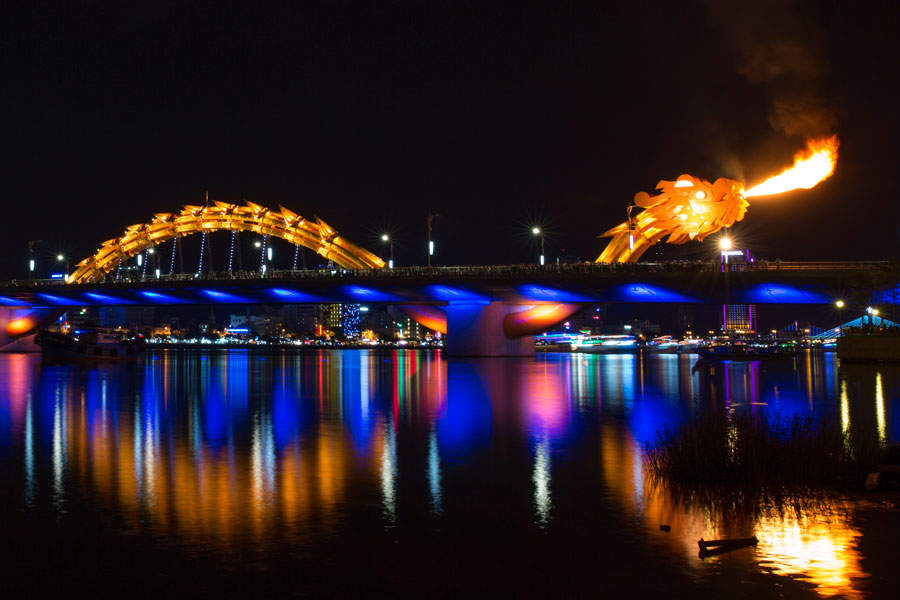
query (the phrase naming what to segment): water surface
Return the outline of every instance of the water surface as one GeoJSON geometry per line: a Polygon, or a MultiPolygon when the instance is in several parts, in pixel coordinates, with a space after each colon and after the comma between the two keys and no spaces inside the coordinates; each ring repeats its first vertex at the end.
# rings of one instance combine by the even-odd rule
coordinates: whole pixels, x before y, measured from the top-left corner
{"type": "Polygon", "coordinates": [[[883,445],[900,440],[900,370],[881,366],[839,367],[831,353],[809,353],[787,362],[698,364],[695,356],[547,354],[527,359],[447,360],[437,351],[332,351],[258,354],[240,350],[212,352],[156,351],[131,364],[48,365],[35,355],[0,355],[0,509],[7,553],[6,580],[21,591],[82,586],[111,593],[234,592],[303,596],[374,594],[452,596],[460,593],[550,596],[637,594],[694,598],[698,591],[738,597],[868,597],[896,587],[900,576],[881,566],[893,548],[863,541],[899,526],[896,514],[830,494],[787,502],[743,495],[717,499],[675,493],[647,478],[640,451],[661,430],[714,409],[808,413],[833,417],[835,426],[876,436],[883,445]],[[697,539],[757,535],[760,546],[701,561],[697,539]]]}

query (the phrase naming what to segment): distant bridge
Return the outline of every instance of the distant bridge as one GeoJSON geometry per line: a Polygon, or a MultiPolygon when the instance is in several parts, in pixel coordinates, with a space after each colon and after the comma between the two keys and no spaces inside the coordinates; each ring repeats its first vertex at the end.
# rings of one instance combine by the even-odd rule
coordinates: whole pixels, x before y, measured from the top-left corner
{"type": "Polygon", "coordinates": [[[737,264],[724,266],[713,262],[667,263],[606,264],[479,266],[361,270],[271,271],[265,274],[254,273],[126,279],[109,276],[95,283],[11,282],[0,286],[0,306],[17,312],[8,322],[5,332],[12,337],[29,333],[43,321],[37,316],[56,314],[75,306],[180,305],[238,305],[284,303],[386,303],[394,305],[421,324],[435,330],[452,333],[447,342],[451,354],[491,355],[528,353],[529,336],[558,324],[585,306],[598,303],[833,304],[837,299],[865,298],[865,302],[896,303],[900,297],[900,279],[887,262],[737,264]]]}
{"type": "Polygon", "coordinates": [[[281,206],[276,210],[248,202],[243,206],[206,199],[205,206],[186,206],[178,213],[157,213],[150,222],[129,226],[120,236],[103,242],[94,254],[78,262],[63,282],[35,281],[0,283],[0,349],[29,335],[73,307],[94,306],[294,303],[391,303],[425,327],[448,333],[449,354],[486,356],[531,354],[534,335],[557,325],[587,305],[598,303],[682,303],[831,304],[836,300],[863,297],[895,302],[899,280],[886,262],[825,263],[745,262],[730,265],[717,262],[625,263],[589,263],[540,266],[534,265],[393,268],[393,264],[344,238],[321,219],[307,219],[281,206]],[[226,269],[215,269],[210,233],[221,230],[231,233],[226,269]],[[275,237],[293,245],[293,269],[277,271],[270,242],[275,237]],[[253,246],[259,249],[259,270],[243,269],[241,231],[259,235],[253,246]],[[184,275],[183,238],[199,233],[200,246],[196,272],[184,275]],[[315,270],[298,269],[306,247],[327,262],[326,268],[315,270]],[[169,246],[163,265],[163,243],[169,246]]]}

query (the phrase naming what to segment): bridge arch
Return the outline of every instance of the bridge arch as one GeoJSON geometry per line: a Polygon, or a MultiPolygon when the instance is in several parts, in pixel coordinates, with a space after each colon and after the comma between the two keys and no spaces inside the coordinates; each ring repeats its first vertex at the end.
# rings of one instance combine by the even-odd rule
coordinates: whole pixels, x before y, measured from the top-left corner
{"type": "Polygon", "coordinates": [[[248,231],[280,238],[305,247],[347,269],[380,269],[387,265],[385,261],[371,252],[339,236],[337,231],[317,217],[312,222],[281,206],[277,211],[249,202],[242,206],[217,201],[207,206],[185,206],[180,213],[157,213],[150,223],[132,225],[119,237],[103,242],[95,254],[77,263],[76,268],[67,278],[67,283],[88,283],[98,281],[124,261],[147,249],[179,236],[220,230],[237,231],[248,231]]]}

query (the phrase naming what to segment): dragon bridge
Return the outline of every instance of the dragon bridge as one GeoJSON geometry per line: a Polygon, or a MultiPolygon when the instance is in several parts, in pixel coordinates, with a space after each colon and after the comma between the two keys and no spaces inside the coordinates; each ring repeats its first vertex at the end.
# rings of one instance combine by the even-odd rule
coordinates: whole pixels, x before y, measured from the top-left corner
{"type": "Polygon", "coordinates": [[[337,231],[317,217],[313,222],[281,206],[276,211],[250,202],[243,206],[216,201],[210,206],[185,206],[180,213],[157,213],[150,223],[132,225],[119,237],[103,242],[95,254],[77,263],[76,269],[67,277],[67,283],[85,283],[96,282],[125,261],[149,248],[175,238],[193,234],[220,230],[253,232],[263,235],[270,235],[307,248],[344,268],[353,269],[380,269],[386,265],[385,261],[369,251],[339,236],[337,231]]]}

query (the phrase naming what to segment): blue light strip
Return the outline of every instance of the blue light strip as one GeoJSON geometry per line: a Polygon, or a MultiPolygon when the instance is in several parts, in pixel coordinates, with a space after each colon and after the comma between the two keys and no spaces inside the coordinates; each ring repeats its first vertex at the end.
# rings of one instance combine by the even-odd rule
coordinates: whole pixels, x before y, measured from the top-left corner
{"type": "Polygon", "coordinates": [[[37,295],[46,300],[56,305],[69,306],[76,306],[80,304],[80,303],[71,299],[43,293],[38,293],[37,295]]]}

